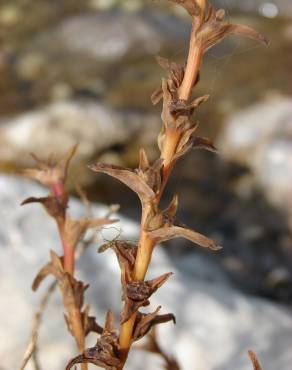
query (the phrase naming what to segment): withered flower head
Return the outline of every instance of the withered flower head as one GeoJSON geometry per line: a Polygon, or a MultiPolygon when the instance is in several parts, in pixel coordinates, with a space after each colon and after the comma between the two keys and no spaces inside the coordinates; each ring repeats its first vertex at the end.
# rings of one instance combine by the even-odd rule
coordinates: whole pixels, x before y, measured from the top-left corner
{"type": "Polygon", "coordinates": [[[78,364],[87,363],[91,363],[102,368],[106,370],[120,370],[122,367],[122,363],[119,357],[119,350],[118,337],[117,332],[114,327],[114,317],[112,312],[108,311],[106,318],[105,326],[102,333],[100,338],[97,341],[95,346],[91,348],[85,350],[84,353],[76,357],[70,361],[66,367],[66,370],[70,370],[74,365],[78,364]]]}
{"type": "Polygon", "coordinates": [[[37,169],[27,169],[22,171],[23,175],[34,179],[38,181],[42,184],[48,187],[53,191],[54,195],[58,195],[58,186],[64,185],[66,181],[67,177],[68,169],[71,159],[75,155],[78,145],[74,145],[60,160],[55,159],[52,155],[46,160],[39,159],[35,154],[31,154],[36,163],[37,169]]]}
{"type": "Polygon", "coordinates": [[[123,287],[124,293],[124,297],[125,303],[124,308],[121,314],[121,324],[125,323],[140,307],[145,306],[149,304],[148,300],[157,289],[161,287],[172,274],[173,273],[167,273],[159,277],[148,281],[133,281],[128,283],[123,287]]]}

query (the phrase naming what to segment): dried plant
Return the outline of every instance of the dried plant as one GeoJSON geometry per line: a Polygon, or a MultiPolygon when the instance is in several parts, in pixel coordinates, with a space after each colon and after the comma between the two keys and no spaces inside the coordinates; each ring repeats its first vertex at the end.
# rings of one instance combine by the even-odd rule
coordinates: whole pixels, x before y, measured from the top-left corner
{"type": "MultiPolygon", "coordinates": [[[[74,337],[80,354],[71,360],[66,367],[67,370],[80,363],[84,370],[89,362],[107,370],[122,370],[125,366],[129,352],[133,344],[148,334],[148,341],[143,349],[162,356],[166,369],[176,370],[180,367],[171,356],[163,352],[157,342],[154,329],[156,325],[175,320],[174,314],[160,314],[161,306],[151,313],[142,313],[139,309],[149,305],[151,296],[171,277],[172,273],[166,273],[161,276],[145,280],[154,249],[157,244],[176,238],[184,238],[201,247],[216,251],[222,249],[217,243],[198,232],[190,229],[176,219],[179,198],[175,194],[166,209],[161,209],[160,202],[170,175],[177,161],[192,149],[204,149],[216,153],[213,143],[207,138],[194,135],[198,125],[194,117],[195,110],[208,99],[208,95],[193,97],[193,91],[199,80],[199,72],[204,55],[206,51],[229,35],[240,35],[267,44],[266,37],[249,27],[227,23],[224,19],[224,9],[216,10],[207,0],[170,0],[184,7],[191,17],[192,23],[187,63],[183,67],[162,57],[157,58],[158,63],[166,70],[167,76],[162,79],[161,85],[152,95],[152,104],[157,104],[162,100],[162,128],[158,138],[160,157],[151,165],[143,148],[140,151],[139,168],[132,169],[101,163],[89,165],[91,170],[109,175],[123,183],[138,195],[141,203],[141,225],[139,241],[135,243],[120,240],[116,240],[103,245],[99,248],[99,252],[103,252],[110,248],[115,252],[121,271],[122,297],[123,305],[120,315],[118,328],[115,327],[115,319],[112,312],[108,310],[104,327],[99,326],[89,314],[83,302],[87,286],[74,278],[74,253],[76,246],[88,228],[100,227],[113,221],[107,218],[100,220],[88,218],[74,220],[67,213],[68,196],[65,190],[65,184],[69,161],[77,148],[73,148],[59,163],[51,159],[45,162],[35,157],[38,165],[38,170],[26,170],[25,174],[36,179],[50,188],[50,195],[45,198],[28,198],[23,204],[38,202],[44,206],[50,216],[55,219],[63,246],[64,256],[60,258],[55,252],[51,252],[51,261],[41,269],[33,284],[34,291],[49,273],[56,278],[61,291],[66,312],[65,318],[70,332],[74,337]],[[85,337],[91,331],[96,332],[99,336],[95,346],[85,350],[85,337]]],[[[255,370],[261,369],[255,355],[250,351],[250,356],[255,370]]]]}
{"type": "MultiPolygon", "coordinates": [[[[117,221],[107,217],[99,219],[92,218],[91,215],[77,220],[72,218],[68,213],[68,195],[66,189],[66,182],[69,164],[78,146],[74,146],[65,156],[58,161],[51,156],[48,160],[42,160],[34,155],[32,155],[36,162],[38,168],[24,170],[22,174],[38,181],[49,188],[50,192],[48,196],[40,198],[31,197],[23,201],[22,205],[33,203],[41,203],[49,215],[55,220],[58,230],[63,251],[63,257],[59,257],[54,250],[50,252],[50,262],[42,268],[36,277],[32,285],[32,289],[36,291],[43,280],[49,275],[53,275],[57,282],[62,295],[65,312],[65,320],[69,331],[75,339],[78,350],[81,354],[85,349],[85,338],[91,332],[101,332],[101,328],[96,322],[94,317],[89,316],[89,306],[84,306],[84,293],[88,286],[74,277],[75,263],[75,253],[77,245],[82,241],[87,230],[91,228],[99,228],[117,221]]],[[[36,345],[37,331],[40,321],[40,317],[48,298],[46,294],[40,307],[40,311],[36,316],[36,321],[27,355],[24,360],[24,368],[36,345]]],[[[85,364],[82,370],[86,370],[87,366],[85,364]]]]}

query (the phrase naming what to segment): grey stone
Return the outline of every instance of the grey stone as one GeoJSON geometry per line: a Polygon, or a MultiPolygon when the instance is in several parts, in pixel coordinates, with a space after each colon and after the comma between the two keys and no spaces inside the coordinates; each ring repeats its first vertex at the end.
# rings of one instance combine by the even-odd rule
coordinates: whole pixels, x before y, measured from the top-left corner
{"type": "MultiPolygon", "coordinates": [[[[177,356],[184,370],[210,370],[250,370],[251,366],[246,355],[246,350],[251,348],[257,352],[263,363],[265,370],[290,370],[291,365],[292,319],[291,314],[283,308],[266,301],[246,296],[235,291],[216,269],[213,270],[214,279],[212,281],[199,271],[190,272],[191,260],[196,267],[196,256],[189,257],[188,266],[179,270],[163,249],[159,246],[155,251],[149,278],[171,270],[176,274],[153,297],[151,307],[156,308],[158,304],[162,306],[162,312],[173,312],[177,318],[177,325],[167,324],[159,328],[159,337],[163,347],[177,356]]],[[[5,370],[17,368],[29,334],[33,313],[44,287],[38,293],[32,293],[30,289],[31,281],[40,267],[48,258],[49,249],[53,248],[60,254],[60,247],[54,224],[48,218],[40,207],[34,206],[19,207],[19,203],[26,197],[32,195],[39,196],[45,194],[45,190],[30,181],[1,175],[0,180],[1,221],[0,233],[7,235],[7,242],[0,248],[0,281],[1,303],[0,324],[1,328],[0,347],[1,366],[5,370]]],[[[101,255],[96,254],[96,246],[92,246],[85,254],[77,265],[77,276],[91,284],[86,299],[91,305],[101,324],[106,310],[109,306],[117,314],[120,308],[120,292],[119,273],[116,261],[111,250],[101,255]]],[[[52,298],[40,332],[39,353],[43,368],[61,370],[70,356],[76,354],[73,342],[64,329],[63,316],[58,291],[52,298]]],[[[122,236],[128,239],[136,239],[138,232],[137,224],[120,216],[121,222],[116,228],[110,227],[103,231],[100,237],[108,239],[118,236],[122,231],[122,236]]],[[[127,369],[143,370],[157,368],[161,360],[133,349],[127,369]]],[[[74,199],[69,210],[76,216],[82,213],[82,205],[74,199]]],[[[106,212],[106,206],[94,205],[94,214],[101,215],[106,212]]],[[[206,270],[213,267],[206,261],[200,260],[206,270]]],[[[89,346],[94,343],[94,336],[89,339],[89,346]]]]}
{"type": "Polygon", "coordinates": [[[287,16],[292,17],[292,6],[290,0],[276,0],[272,1],[260,0],[247,0],[243,1],[237,0],[215,0],[214,2],[216,6],[223,7],[230,11],[249,12],[258,13],[269,18],[277,17],[275,16],[280,15],[287,17],[287,16]]]}
{"type": "Polygon", "coordinates": [[[251,169],[255,182],[263,189],[268,200],[274,205],[286,213],[290,217],[291,227],[292,225],[292,202],[291,204],[292,194],[291,186],[292,178],[292,145],[290,139],[292,135],[292,99],[287,97],[274,100],[270,100],[253,105],[249,108],[235,114],[230,118],[224,128],[218,141],[218,145],[223,155],[229,159],[240,163],[251,169]]]}
{"type": "Polygon", "coordinates": [[[70,146],[79,143],[78,157],[85,162],[93,158],[95,154],[108,149],[113,146],[128,143],[134,139],[145,144],[145,138],[152,143],[154,139],[150,134],[156,135],[160,122],[159,118],[153,114],[148,114],[122,109],[114,109],[102,104],[84,101],[64,101],[51,104],[33,111],[24,113],[9,119],[2,118],[0,124],[0,162],[8,162],[16,165],[27,165],[29,161],[28,153],[32,152],[37,153],[41,157],[46,157],[51,153],[57,156],[63,155],[70,146]]]}
{"type": "Polygon", "coordinates": [[[108,78],[114,80],[123,63],[152,57],[160,53],[174,53],[186,44],[190,27],[189,23],[172,15],[165,14],[165,13],[157,11],[146,11],[135,13],[128,13],[120,11],[111,11],[92,13],[84,13],[64,19],[57,25],[39,34],[24,47],[24,52],[19,61],[21,75],[26,74],[27,67],[25,61],[31,59],[30,54],[34,55],[38,62],[36,69],[40,71],[38,76],[37,72],[29,73],[28,79],[37,77],[55,80],[57,76],[81,88],[98,85],[108,72],[108,78]],[[41,60],[41,68],[39,65],[41,60]]]}

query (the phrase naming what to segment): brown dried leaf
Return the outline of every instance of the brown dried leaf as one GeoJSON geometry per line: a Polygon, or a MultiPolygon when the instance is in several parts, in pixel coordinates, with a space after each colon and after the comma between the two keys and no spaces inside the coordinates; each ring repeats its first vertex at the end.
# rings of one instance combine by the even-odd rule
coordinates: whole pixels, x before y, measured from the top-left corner
{"type": "MultiPolygon", "coordinates": [[[[140,167],[136,171],[141,179],[153,190],[154,194],[155,194],[160,190],[161,180],[161,171],[163,164],[163,160],[160,158],[154,162],[153,165],[149,165],[148,167],[144,167],[143,171],[140,167]]],[[[146,165],[146,162],[144,162],[144,165],[146,165]]],[[[146,202],[149,199],[145,199],[146,202]]]]}
{"type": "Polygon", "coordinates": [[[44,197],[38,198],[32,197],[28,198],[21,203],[21,205],[26,205],[32,203],[41,203],[44,207],[47,212],[51,217],[55,219],[58,224],[62,223],[65,219],[66,207],[65,207],[63,202],[57,197],[51,196],[47,196],[49,197],[44,197]]]}
{"type": "Polygon", "coordinates": [[[173,158],[173,161],[177,161],[180,158],[192,148],[192,136],[193,132],[197,129],[198,125],[199,124],[195,124],[188,129],[183,132],[178,143],[176,150],[176,152],[173,158]]]}
{"type": "Polygon", "coordinates": [[[139,154],[139,168],[142,172],[147,170],[150,166],[150,164],[146,153],[144,149],[145,148],[141,148],[139,154]]]}
{"type": "Polygon", "coordinates": [[[178,64],[167,59],[159,56],[157,56],[156,59],[159,65],[163,68],[168,71],[169,77],[168,75],[169,80],[171,80],[173,84],[176,88],[179,88],[183,80],[184,76],[184,68],[178,65],[178,64]]]}
{"type": "Polygon", "coordinates": [[[164,210],[164,214],[166,214],[169,216],[167,217],[173,218],[176,214],[178,206],[178,197],[179,196],[175,195],[174,196],[168,207],[164,210]]]}
{"type": "Polygon", "coordinates": [[[204,24],[199,31],[198,37],[201,41],[204,51],[206,51],[213,46],[221,41],[226,37],[232,35],[238,35],[253,39],[266,45],[269,43],[268,39],[263,35],[250,27],[246,26],[225,23],[224,18],[225,12],[221,10],[215,11],[214,7],[209,6],[209,11],[204,24]]]}
{"type": "Polygon", "coordinates": [[[227,31],[229,35],[238,35],[252,39],[261,43],[265,45],[269,45],[269,41],[267,37],[250,27],[243,25],[230,24],[228,25],[227,26],[227,31]]]}
{"type": "Polygon", "coordinates": [[[106,164],[97,163],[88,167],[96,172],[101,172],[109,175],[119,180],[126,185],[136,193],[139,197],[142,203],[154,197],[155,195],[153,191],[149,185],[145,182],[146,181],[134,171],[130,169],[106,164]]]}
{"type": "Polygon", "coordinates": [[[193,137],[191,141],[191,144],[192,148],[197,149],[203,149],[216,153],[218,152],[217,148],[216,148],[211,140],[205,137],[193,137]]]}
{"type": "Polygon", "coordinates": [[[148,300],[154,292],[156,292],[158,288],[162,286],[166,281],[173,273],[167,273],[159,277],[148,281],[136,281],[130,282],[126,285],[125,290],[125,303],[124,308],[121,314],[121,324],[126,323],[132,315],[134,313],[141,307],[149,304],[148,300]]]}
{"type": "Polygon", "coordinates": [[[55,252],[51,250],[50,252],[51,262],[50,262],[43,267],[39,272],[33,282],[32,286],[32,290],[35,291],[37,290],[39,286],[46,277],[51,274],[52,275],[58,280],[62,278],[64,272],[63,267],[63,258],[58,256],[55,252]]]}
{"type": "Polygon", "coordinates": [[[139,312],[138,313],[136,320],[134,329],[133,338],[136,341],[140,339],[149,333],[149,332],[154,326],[171,321],[175,324],[176,323],[175,316],[171,314],[158,315],[159,310],[160,312],[161,306],[159,306],[153,313],[147,314],[143,314],[139,312]]]}
{"type": "Polygon", "coordinates": [[[117,240],[103,245],[98,249],[99,254],[105,251],[109,248],[112,248],[116,254],[119,264],[121,271],[121,280],[123,289],[127,283],[131,280],[132,275],[132,271],[133,271],[137,253],[137,249],[138,249],[137,245],[133,244],[129,242],[117,240]]]}
{"type": "Polygon", "coordinates": [[[253,351],[249,350],[248,353],[253,365],[253,369],[256,370],[262,370],[262,368],[258,360],[256,355],[253,351]]]}
{"type": "Polygon", "coordinates": [[[65,230],[66,240],[69,245],[75,248],[79,242],[83,239],[88,229],[97,228],[117,222],[119,220],[111,220],[107,218],[93,219],[95,218],[82,218],[78,220],[73,219],[68,216],[67,215],[65,225],[65,230]]]}
{"type": "Polygon", "coordinates": [[[151,101],[153,105],[157,105],[161,100],[163,97],[163,92],[161,87],[159,87],[152,93],[151,97],[151,101]]]}
{"type": "Polygon", "coordinates": [[[70,370],[75,364],[89,363],[93,364],[106,370],[120,370],[122,365],[119,359],[116,354],[112,354],[109,349],[98,342],[96,346],[85,350],[83,354],[76,357],[71,360],[66,367],[66,370],[70,370]]]}
{"type": "Polygon", "coordinates": [[[170,90],[169,83],[169,81],[165,79],[162,79],[163,102],[163,106],[161,116],[161,118],[164,124],[164,129],[168,128],[171,129],[175,129],[176,127],[176,119],[175,115],[171,111],[170,107],[174,99],[174,98],[170,90]]]}
{"type": "Polygon", "coordinates": [[[74,332],[74,326],[73,324],[76,311],[81,311],[83,306],[84,298],[84,293],[88,286],[89,285],[84,285],[81,281],[77,281],[72,275],[64,271],[62,259],[53,251],[51,251],[51,262],[42,268],[35,279],[33,283],[32,288],[34,291],[37,290],[41,282],[50,274],[54,276],[58,282],[58,284],[62,294],[64,306],[66,310],[67,314],[65,317],[69,331],[77,338],[74,332]]]}
{"type": "Polygon", "coordinates": [[[103,333],[104,329],[96,322],[96,318],[92,316],[89,316],[89,309],[91,308],[87,305],[85,309],[83,310],[82,314],[84,333],[86,337],[89,333],[93,332],[101,335],[103,333]]]}
{"type": "Polygon", "coordinates": [[[180,370],[180,367],[175,359],[171,356],[165,353],[159,345],[157,340],[155,327],[153,327],[153,328],[147,337],[148,341],[138,348],[145,351],[159,355],[164,360],[164,364],[163,368],[166,370],[180,370]]]}
{"type": "Polygon", "coordinates": [[[190,103],[184,100],[173,100],[169,105],[169,110],[170,108],[172,114],[174,114],[178,116],[186,116],[190,117],[193,114],[194,110],[198,108],[201,104],[205,102],[209,99],[209,95],[204,95],[204,96],[197,98],[190,103]]]}
{"type": "Polygon", "coordinates": [[[72,368],[75,364],[84,363],[91,363],[95,365],[103,368],[107,370],[120,370],[122,367],[122,363],[119,358],[119,350],[118,337],[116,332],[114,329],[114,317],[111,311],[108,311],[106,318],[105,327],[100,338],[97,341],[95,346],[86,350],[85,350],[83,354],[76,357],[70,361],[66,368],[68,370],[72,368]]]}
{"type": "Polygon", "coordinates": [[[153,239],[158,243],[177,238],[184,238],[196,244],[205,248],[208,248],[215,251],[222,249],[222,247],[217,245],[214,241],[199,233],[192,230],[186,228],[173,225],[169,227],[163,227],[159,229],[152,231],[148,233],[149,237],[153,239]]]}

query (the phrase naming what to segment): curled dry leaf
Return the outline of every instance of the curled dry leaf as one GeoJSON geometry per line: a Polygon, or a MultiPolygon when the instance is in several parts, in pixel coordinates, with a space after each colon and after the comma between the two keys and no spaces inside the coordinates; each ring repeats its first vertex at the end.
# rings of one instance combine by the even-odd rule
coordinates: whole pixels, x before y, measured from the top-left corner
{"type": "Polygon", "coordinates": [[[117,222],[118,220],[113,219],[113,220],[106,218],[94,219],[96,218],[82,218],[78,220],[73,219],[67,215],[65,223],[65,228],[66,242],[73,248],[75,248],[79,242],[83,239],[88,229],[97,228],[117,222]]]}
{"type": "Polygon", "coordinates": [[[81,281],[77,281],[72,275],[64,271],[63,264],[63,259],[58,256],[55,252],[51,251],[51,262],[44,266],[37,275],[32,285],[32,289],[36,291],[43,280],[49,275],[53,275],[57,281],[62,294],[65,309],[66,309],[65,319],[68,329],[75,338],[76,334],[74,331],[73,321],[77,311],[81,313],[83,324],[83,329],[86,336],[90,331],[99,332],[100,328],[96,322],[94,317],[89,316],[89,307],[87,307],[82,311],[84,300],[84,294],[88,286],[83,284],[81,281]]]}
{"type": "Polygon", "coordinates": [[[85,338],[89,333],[93,332],[101,335],[102,334],[104,329],[96,322],[96,318],[92,316],[89,316],[89,313],[90,307],[88,304],[83,311],[82,314],[83,325],[85,338]]]}
{"type": "Polygon", "coordinates": [[[51,196],[47,196],[49,197],[44,197],[40,198],[30,197],[25,200],[20,204],[22,205],[26,205],[32,203],[40,203],[42,204],[49,215],[56,220],[57,224],[59,224],[63,223],[65,219],[66,207],[59,197],[51,196]]]}
{"type": "Polygon", "coordinates": [[[163,349],[160,346],[158,342],[156,333],[156,329],[154,326],[153,328],[147,337],[147,342],[138,348],[145,351],[158,355],[162,358],[164,362],[163,367],[166,370],[180,370],[180,367],[176,360],[171,356],[165,353],[163,349]]]}
{"type": "Polygon", "coordinates": [[[175,315],[171,314],[158,315],[159,310],[160,312],[161,306],[159,306],[153,313],[145,314],[138,312],[136,319],[135,324],[133,335],[133,340],[136,341],[147,335],[154,326],[171,321],[175,324],[176,322],[175,315]]]}
{"type": "Polygon", "coordinates": [[[257,358],[256,354],[252,351],[250,351],[252,350],[248,351],[248,353],[253,365],[253,370],[262,370],[262,368],[257,358]]]}
{"type": "Polygon", "coordinates": [[[214,241],[199,233],[187,228],[172,225],[168,227],[163,227],[159,229],[149,232],[148,235],[157,243],[163,242],[171,239],[180,238],[184,238],[202,247],[212,249],[210,250],[217,251],[223,248],[214,242],[214,241]]]}
{"type": "Polygon", "coordinates": [[[116,254],[119,264],[121,271],[121,277],[122,287],[126,286],[126,284],[132,280],[132,273],[134,268],[137,252],[138,246],[132,243],[124,241],[115,240],[115,241],[102,245],[97,252],[101,253],[105,251],[110,248],[113,249],[116,254]]]}
{"type": "Polygon", "coordinates": [[[124,288],[125,294],[124,298],[125,302],[124,308],[121,314],[121,324],[122,324],[129,320],[133,313],[137,312],[140,307],[145,306],[149,304],[148,300],[154,292],[156,292],[159,287],[161,287],[172,274],[173,273],[167,273],[153,280],[145,281],[137,281],[129,282],[124,288]]]}
{"type": "Polygon", "coordinates": [[[84,351],[84,353],[76,357],[70,361],[66,367],[66,370],[70,370],[75,364],[86,363],[91,363],[104,369],[109,370],[120,370],[122,367],[122,363],[119,357],[119,348],[117,332],[114,328],[114,317],[111,311],[108,311],[106,318],[105,326],[102,332],[101,336],[97,341],[95,346],[84,351]]]}

